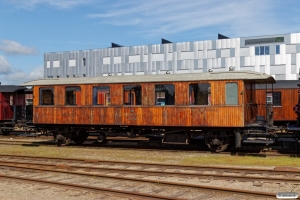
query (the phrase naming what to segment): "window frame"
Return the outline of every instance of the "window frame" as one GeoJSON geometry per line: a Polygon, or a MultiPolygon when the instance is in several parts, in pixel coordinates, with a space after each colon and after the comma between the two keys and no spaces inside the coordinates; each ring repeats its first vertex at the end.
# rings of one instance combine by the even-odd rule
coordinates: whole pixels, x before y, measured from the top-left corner
{"type": "Polygon", "coordinates": [[[55,105],[54,96],[54,88],[52,87],[42,87],[40,88],[39,89],[39,105],[42,106],[51,106],[55,105]],[[50,95],[50,104],[45,104],[43,100],[43,94],[42,92],[44,91],[50,91],[53,93],[51,94],[50,95]]]}
{"type": "Polygon", "coordinates": [[[98,106],[110,106],[111,104],[111,95],[110,86],[106,85],[101,85],[103,86],[93,86],[93,94],[92,98],[93,105],[98,106]],[[103,102],[105,103],[101,104],[98,104],[99,100],[98,97],[98,93],[99,89],[103,89],[104,92],[103,93],[104,96],[101,98],[103,98],[103,102]],[[109,99],[107,102],[107,98],[109,99]],[[108,93],[108,98],[107,96],[108,93]],[[106,92],[107,91],[109,92],[106,92]]]}
{"type": "Polygon", "coordinates": [[[208,83],[190,83],[189,86],[189,93],[188,97],[189,99],[188,101],[190,106],[208,106],[212,105],[211,98],[211,84],[207,82],[208,83]],[[198,100],[197,99],[196,95],[195,97],[195,92],[193,93],[194,90],[193,85],[197,85],[199,89],[199,92],[203,91],[206,94],[201,95],[200,98],[199,100],[198,100]],[[207,99],[207,103],[205,104],[195,104],[195,102],[199,102],[200,99],[201,100],[204,100],[206,102],[207,99]],[[206,86],[205,91],[201,89],[199,85],[206,86]],[[191,101],[194,100],[194,103],[191,101]],[[193,95],[194,93],[194,97],[193,95]],[[207,92],[207,95],[206,93],[207,92]]]}
{"type": "Polygon", "coordinates": [[[65,89],[65,105],[68,106],[74,106],[81,105],[81,92],[81,87],[79,86],[66,86],[65,89]],[[74,94],[74,92],[75,91],[77,92],[78,90],[80,93],[79,92],[79,97],[77,97],[76,92],[74,95],[73,93],[73,99],[75,95],[75,99],[72,100],[73,104],[68,104],[68,97],[67,92],[71,92],[69,91],[73,91],[74,94]],[[75,90],[72,90],[70,89],[72,88],[75,90]],[[78,99],[76,98],[80,98],[80,99],[78,99]],[[78,102],[80,103],[77,103],[78,102]]]}
{"type": "Polygon", "coordinates": [[[266,104],[271,104],[276,107],[280,107],[282,106],[282,102],[281,93],[280,91],[274,91],[272,92],[267,92],[266,94],[266,104]],[[268,101],[267,97],[268,99],[268,97],[272,97],[271,98],[272,101],[268,101]]]}
{"type": "Polygon", "coordinates": [[[175,84],[171,83],[167,83],[165,84],[155,84],[154,87],[154,93],[155,91],[154,100],[154,105],[157,106],[172,106],[176,105],[175,87],[175,84]],[[159,101],[158,103],[158,98],[165,98],[164,103],[163,101],[159,101]],[[159,93],[164,93],[164,97],[161,95],[156,95],[159,93]],[[170,92],[170,90],[173,90],[173,96],[170,92]],[[161,87],[162,86],[164,87],[161,87]]]}
{"type": "Polygon", "coordinates": [[[238,83],[236,82],[226,82],[225,85],[225,105],[234,106],[240,105],[239,104],[239,97],[238,92],[239,94],[238,89],[239,91],[238,83]],[[233,91],[236,92],[236,100],[235,98],[236,104],[235,102],[233,103],[227,102],[230,100],[231,102],[233,98],[232,95],[233,93],[232,91],[229,96],[229,93],[227,93],[228,90],[227,85],[230,84],[235,84],[236,86],[236,91],[233,91]]]}
{"type": "Polygon", "coordinates": [[[123,106],[139,106],[143,105],[142,98],[142,85],[138,84],[132,84],[128,85],[123,85],[123,106]],[[131,92],[134,87],[140,88],[140,94],[137,92],[131,92]],[[130,103],[127,102],[125,101],[129,99],[130,99],[130,103]],[[127,90],[131,91],[128,93],[124,91],[129,91],[127,90]],[[128,98],[128,95],[130,95],[130,98],[128,98]],[[125,99],[125,95],[127,95],[126,97],[125,99]],[[132,99],[133,96],[133,101],[132,99]]]}
{"type": "Polygon", "coordinates": [[[255,53],[254,51],[255,56],[266,55],[270,55],[270,46],[255,46],[255,53]]]}

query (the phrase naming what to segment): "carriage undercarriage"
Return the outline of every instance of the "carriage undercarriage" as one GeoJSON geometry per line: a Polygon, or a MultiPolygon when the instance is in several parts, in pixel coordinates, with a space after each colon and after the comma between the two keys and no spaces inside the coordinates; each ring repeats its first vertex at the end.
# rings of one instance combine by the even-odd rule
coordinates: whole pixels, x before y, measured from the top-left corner
{"type": "MultiPolygon", "coordinates": [[[[49,132],[51,132],[58,146],[63,146],[68,145],[73,141],[75,144],[80,145],[84,143],[91,134],[97,138],[97,143],[104,144],[107,142],[107,137],[121,137],[135,138],[142,137],[147,138],[152,142],[154,141],[160,144],[179,145],[189,145],[196,142],[203,145],[204,145],[212,152],[225,152],[229,147],[238,149],[246,145],[261,145],[268,147],[277,143],[282,140],[280,134],[283,130],[275,127],[271,128],[260,127],[240,128],[213,128],[193,129],[180,128],[172,129],[165,127],[119,127],[116,126],[112,127],[101,127],[79,126],[71,128],[65,125],[66,126],[57,126],[56,128],[44,126],[39,127],[49,132]]],[[[300,140],[300,134],[297,132],[292,135],[292,138],[297,144],[300,140]]]]}

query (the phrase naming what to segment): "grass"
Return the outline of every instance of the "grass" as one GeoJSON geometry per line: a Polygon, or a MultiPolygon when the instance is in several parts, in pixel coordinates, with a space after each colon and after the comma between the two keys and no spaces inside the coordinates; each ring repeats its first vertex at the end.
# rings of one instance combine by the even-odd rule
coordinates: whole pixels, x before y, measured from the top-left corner
{"type": "Polygon", "coordinates": [[[1,154],[21,155],[30,156],[60,157],[67,158],[89,159],[102,160],[109,160],[130,161],[139,162],[162,163],[189,165],[199,165],[216,166],[214,165],[223,166],[229,166],[260,167],[272,167],[279,166],[300,167],[300,158],[290,157],[265,157],[243,156],[237,156],[214,154],[209,153],[205,154],[194,152],[183,151],[177,152],[149,151],[126,149],[119,149],[101,148],[97,149],[79,148],[57,147],[52,147],[38,146],[40,147],[9,145],[0,145],[0,150],[1,154]]]}

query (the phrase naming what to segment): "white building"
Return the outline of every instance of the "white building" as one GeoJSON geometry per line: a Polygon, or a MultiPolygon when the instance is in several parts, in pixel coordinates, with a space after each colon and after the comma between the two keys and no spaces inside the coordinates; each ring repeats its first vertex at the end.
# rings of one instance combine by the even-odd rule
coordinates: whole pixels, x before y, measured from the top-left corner
{"type": "Polygon", "coordinates": [[[276,80],[298,80],[300,67],[300,33],[293,33],[289,34],[284,34],[238,38],[229,38],[213,40],[173,43],[163,40],[162,44],[147,45],[123,47],[113,44],[112,48],[57,52],[45,53],[44,58],[44,78],[58,77],[95,76],[104,76],[111,75],[115,76],[124,75],[138,75],[151,74],[174,73],[194,73],[205,72],[209,70],[218,71],[239,70],[250,70],[258,72],[263,72],[274,76],[276,80]]]}

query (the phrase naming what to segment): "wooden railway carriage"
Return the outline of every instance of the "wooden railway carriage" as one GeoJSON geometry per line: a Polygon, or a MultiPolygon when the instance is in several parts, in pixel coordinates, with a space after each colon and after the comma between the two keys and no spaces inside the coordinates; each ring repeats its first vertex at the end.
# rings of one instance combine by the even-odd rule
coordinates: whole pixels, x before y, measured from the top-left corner
{"type": "MultiPolygon", "coordinates": [[[[265,84],[256,86],[256,100],[260,103],[273,104],[274,118],[274,124],[278,126],[287,126],[287,124],[296,124],[297,116],[292,108],[292,107],[298,103],[298,91],[299,87],[297,86],[300,82],[299,80],[277,80],[276,84],[270,85],[266,88],[265,84]]],[[[259,114],[263,112],[263,110],[258,110],[259,114]]]]}
{"type": "Polygon", "coordinates": [[[195,73],[191,74],[174,74],[131,76],[111,76],[101,77],[45,79],[28,82],[22,85],[33,86],[34,104],[33,124],[51,130],[58,144],[67,144],[72,140],[79,144],[84,142],[87,137],[87,131],[99,131],[99,140],[103,141],[108,132],[128,131],[135,136],[147,135],[149,137],[160,136],[162,143],[188,144],[191,139],[197,135],[203,135],[207,146],[213,151],[224,151],[230,143],[234,142],[236,136],[236,146],[240,147],[243,133],[250,133],[249,128],[256,134],[266,134],[265,125],[272,125],[272,110],[267,111],[266,107],[263,115],[258,123],[256,109],[258,105],[255,94],[255,84],[271,84],[276,82],[272,76],[265,74],[247,71],[232,71],[228,72],[195,73]]]}

